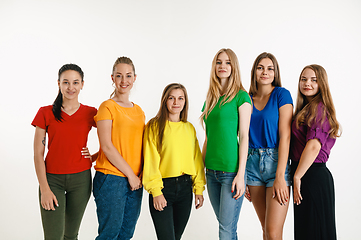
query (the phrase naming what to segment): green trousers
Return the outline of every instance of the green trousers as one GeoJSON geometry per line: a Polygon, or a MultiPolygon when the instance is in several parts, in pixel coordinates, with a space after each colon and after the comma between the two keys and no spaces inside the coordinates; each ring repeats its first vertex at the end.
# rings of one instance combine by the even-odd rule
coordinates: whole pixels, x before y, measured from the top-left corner
{"type": "MultiPolygon", "coordinates": [[[[58,201],[59,206],[55,207],[55,211],[51,210],[45,210],[40,206],[44,235],[44,240],[74,240],[78,239],[78,233],[83,215],[89,199],[90,198],[92,182],[90,169],[82,172],[73,174],[46,174],[49,185],[51,189],[58,201]]],[[[39,188],[39,204],[41,200],[41,193],[39,188]]]]}

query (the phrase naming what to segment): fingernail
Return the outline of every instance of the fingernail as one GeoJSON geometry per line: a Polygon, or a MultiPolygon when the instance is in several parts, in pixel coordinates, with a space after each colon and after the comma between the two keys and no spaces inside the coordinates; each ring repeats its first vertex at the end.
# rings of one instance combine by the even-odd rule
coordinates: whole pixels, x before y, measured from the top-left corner
{"type": "Polygon", "coordinates": [[[231,190],[232,193],[235,191],[231,190]]]}

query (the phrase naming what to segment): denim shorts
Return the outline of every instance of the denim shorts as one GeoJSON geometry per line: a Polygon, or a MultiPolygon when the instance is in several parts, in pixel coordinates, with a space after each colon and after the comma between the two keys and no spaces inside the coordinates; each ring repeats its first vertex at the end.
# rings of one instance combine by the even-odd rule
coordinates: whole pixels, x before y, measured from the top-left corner
{"type": "MultiPolygon", "coordinates": [[[[247,185],[254,186],[261,186],[272,187],[274,182],[278,164],[278,148],[260,148],[258,149],[249,149],[248,154],[246,169],[247,175],[247,185]]],[[[285,178],[287,186],[291,186],[291,179],[289,161],[285,171],[285,178]]]]}

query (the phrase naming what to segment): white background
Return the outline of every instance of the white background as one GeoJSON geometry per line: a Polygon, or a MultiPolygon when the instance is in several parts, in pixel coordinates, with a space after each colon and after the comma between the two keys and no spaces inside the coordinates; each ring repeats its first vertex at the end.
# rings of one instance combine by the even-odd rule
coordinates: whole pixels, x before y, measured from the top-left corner
{"type": "MultiPolygon", "coordinates": [[[[189,119],[196,128],[200,145],[204,143],[204,132],[199,122],[200,111],[207,92],[212,59],[219,49],[225,47],[233,49],[239,58],[243,84],[248,91],[252,64],[255,58],[263,51],[272,52],[279,61],[283,86],[291,91],[293,99],[296,99],[297,83],[300,72],[305,65],[315,63],[322,65],[327,71],[338,118],[343,128],[343,134],[332,150],[328,165],[334,177],[336,192],[336,220],[339,239],[358,239],[361,219],[359,182],[360,156],[357,151],[360,147],[359,97],[361,60],[361,3],[357,0],[332,1],[328,0],[296,1],[285,0],[263,1],[106,1],[48,1],[34,0],[30,1],[0,0],[0,77],[1,81],[0,106],[1,117],[0,134],[1,171],[0,178],[0,239],[43,239],[38,200],[38,184],[33,165],[33,141],[34,129],[30,124],[39,107],[52,104],[57,94],[57,71],[65,63],[77,63],[85,72],[85,86],[80,95],[80,101],[84,104],[97,107],[108,98],[112,90],[110,75],[113,63],[120,56],[129,56],[134,62],[138,77],[130,99],[142,107],[148,120],[155,115],[158,109],[162,90],[170,82],[180,82],[186,86],[190,99],[189,119]]],[[[218,224],[205,191],[205,206],[199,210],[192,212],[183,239],[218,239],[218,224]]],[[[252,205],[245,199],[238,224],[239,239],[261,239],[261,228],[252,205]]],[[[148,194],[144,192],[142,210],[133,239],[156,239],[148,208],[148,194]]],[[[97,223],[94,200],[91,196],[79,234],[79,239],[94,239],[97,232],[97,223]]],[[[293,239],[293,207],[290,206],[284,229],[284,239],[293,239]]],[[[88,145],[93,153],[98,150],[97,131],[91,130],[88,145]]]]}

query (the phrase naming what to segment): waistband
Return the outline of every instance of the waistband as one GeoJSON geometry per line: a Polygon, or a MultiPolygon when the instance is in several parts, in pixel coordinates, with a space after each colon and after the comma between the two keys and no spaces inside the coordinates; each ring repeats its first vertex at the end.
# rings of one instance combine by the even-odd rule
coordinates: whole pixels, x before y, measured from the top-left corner
{"type": "Polygon", "coordinates": [[[209,169],[207,167],[206,171],[211,172],[215,174],[223,173],[227,173],[232,174],[237,172],[228,172],[215,170],[209,169]]]}
{"type": "Polygon", "coordinates": [[[183,175],[175,177],[163,178],[162,181],[165,182],[180,182],[185,181],[191,179],[191,176],[186,174],[183,175]]]}
{"type": "Polygon", "coordinates": [[[278,148],[249,148],[248,151],[249,154],[260,153],[265,153],[269,154],[271,153],[278,152],[278,148]]]}
{"type": "MultiPolygon", "coordinates": [[[[326,168],[326,163],[318,163],[314,162],[310,167],[311,168],[326,168]]],[[[291,161],[291,166],[296,167],[298,166],[299,162],[293,161],[291,161]]]]}

